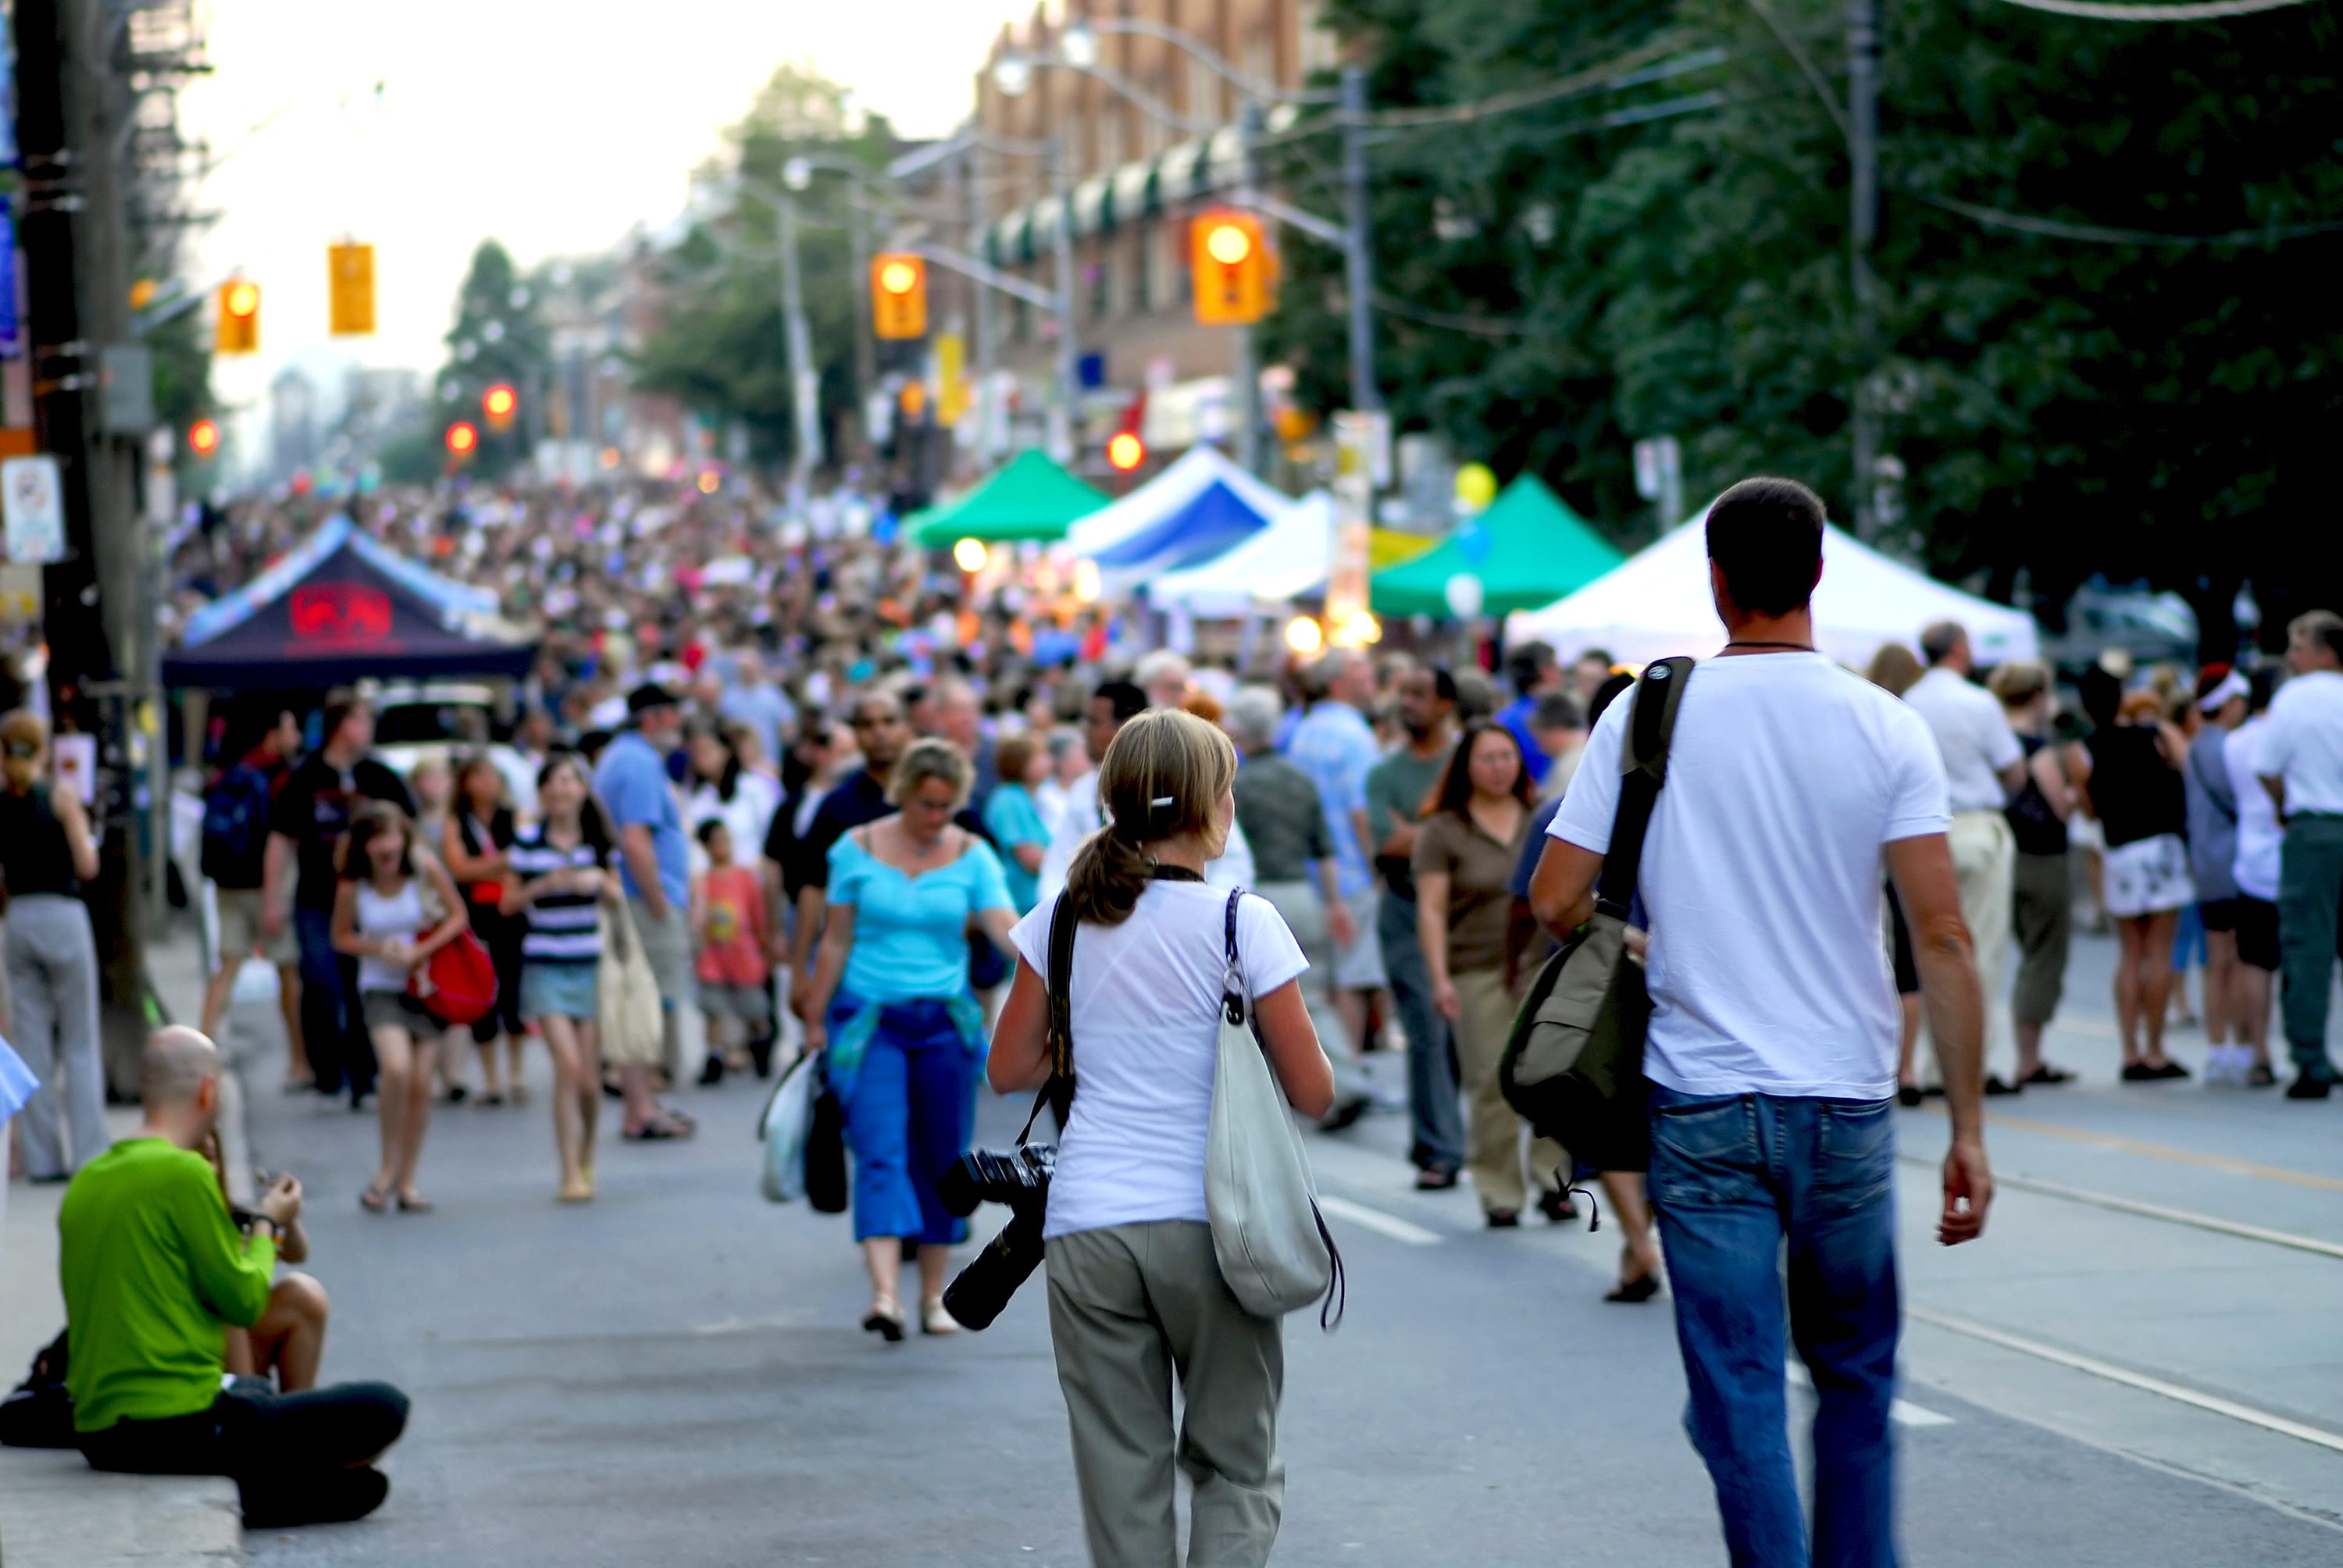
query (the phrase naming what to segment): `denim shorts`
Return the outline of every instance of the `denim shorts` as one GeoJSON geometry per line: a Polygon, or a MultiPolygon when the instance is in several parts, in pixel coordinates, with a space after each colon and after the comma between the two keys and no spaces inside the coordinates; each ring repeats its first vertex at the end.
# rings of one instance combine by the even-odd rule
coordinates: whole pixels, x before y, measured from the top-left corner
{"type": "Polygon", "coordinates": [[[598,965],[590,963],[563,963],[525,962],[520,978],[519,1011],[524,1018],[533,1020],[557,1016],[591,1021],[598,1017],[598,965]]]}

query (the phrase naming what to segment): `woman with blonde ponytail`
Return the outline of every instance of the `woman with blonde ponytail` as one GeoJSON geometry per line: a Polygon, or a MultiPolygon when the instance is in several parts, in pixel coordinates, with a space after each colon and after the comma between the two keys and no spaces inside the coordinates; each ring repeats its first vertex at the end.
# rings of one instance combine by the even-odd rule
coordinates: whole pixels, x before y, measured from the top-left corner
{"type": "MultiPolygon", "coordinates": [[[[1011,932],[1021,961],[993,1038],[987,1075],[1001,1092],[1040,1089],[1052,1070],[1047,983],[1052,924],[1061,898],[1079,919],[1066,995],[1075,1083],[1043,1223],[1052,1340],[1067,1406],[1091,1558],[1101,1564],[1176,1562],[1175,1462],[1193,1479],[1189,1562],[1234,1565],[1264,1563],[1278,1533],[1284,1481],[1274,1436],[1283,1374],[1282,1323],[1247,1313],[1220,1274],[1206,1214],[1204,1168],[1218,1050],[1230,894],[1206,884],[1205,867],[1225,849],[1233,820],[1234,750],[1221,730],[1188,712],[1158,709],[1130,719],[1113,737],[1098,770],[1104,826],[1081,844],[1061,894],[1042,900],[1011,932]],[[1176,1367],[1185,1406],[1178,1431],[1172,1421],[1171,1382],[1176,1367]]],[[[1272,905],[1247,893],[1235,903],[1235,943],[1260,1039],[1289,1103],[1314,1119],[1332,1105],[1334,1081],[1297,982],[1307,961],[1272,905]]]]}
{"type": "Polygon", "coordinates": [[[0,718],[0,868],[7,900],[4,959],[12,1000],[12,1041],[43,1085],[23,1111],[21,1143],[30,1180],[60,1181],[106,1149],[109,1141],[104,1123],[104,1081],[99,1050],[97,970],[93,929],[79,885],[96,877],[99,865],[85,808],[73,789],[56,789],[48,779],[48,727],[39,716],[20,709],[0,718]],[[70,1141],[70,1160],[59,1129],[61,1101],[70,1141]]]}

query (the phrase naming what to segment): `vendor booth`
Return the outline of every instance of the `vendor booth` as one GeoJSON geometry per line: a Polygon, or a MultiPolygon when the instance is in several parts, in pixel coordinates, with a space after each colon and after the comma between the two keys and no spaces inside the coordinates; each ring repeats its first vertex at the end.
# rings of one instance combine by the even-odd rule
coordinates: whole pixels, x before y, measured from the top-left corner
{"type": "Polygon", "coordinates": [[[1551,603],[1619,566],[1624,556],[1533,474],[1517,477],[1483,513],[1463,523],[1436,547],[1413,559],[1374,574],[1370,585],[1372,608],[1381,616],[1454,615],[1459,608],[1450,590],[1453,579],[1469,577],[1479,582],[1475,613],[1495,616],[1551,603]]]}
{"type": "Polygon", "coordinates": [[[1292,498],[1250,474],[1215,448],[1201,445],[1192,448],[1149,482],[1076,524],[1066,536],[1073,553],[1096,562],[1104,581],[1137,584],[1159,573],[1211,561],[1267,528],[1293,506],[1292,498]]]}
{"type": "Polygon", "coordinates": [[[1181,610],[1198,619],[1246,617],[1257,608],[1322,594],[1329,578],[1336,507],[1332,496],[1318,490],[1289,506],[1265,527],[1212,559],[1154,578],[1144,586],[1151,607],[1181,610]]]}
{"type": "MultiPolygon", "coordinates": [[[[1511,616],[1508,639],[1543,638],[1567,658],[1582,648],[1599,647],[1624,663],[1638,665],[1673,655],[1707,656],[1720,649],[1725,638],[1714,608],[1704,530],[1695,520],[1677,528],[1615,569],[1554,603],[1511,616]]],[[[1851,668],[1865,668],[1882,643],[1894,640],[1916,647],[1921,628],[1935,621],[1955,620],[1966,627],[1980,667],[2037,654],[2036,628],[2030,615],[1957,590],[1862,544],[1837,528],[1825,525],[1823,573],[1812,601],[1819,651],[1851,668]]]]}
{"type": "Polygon", "coordinates": [[[1027,449],[959,498],[912,514],[905,519],[905,531],[920,548],[947,550],[965,538],[989,544],[1024,540],[1052,541],[1064,538],[1072,524],[1107,506],[1110,498],[1037,450],[1027,449]]]}
{"type": "Polygon", "coordinates": [[[317,689],[365,678],[468,676],[520,678],[532,664],[536,648],[497,620],[493,593],[449,581],[395,554],[340,516],[330,519],[252,580],[191,615],[181,646],[166,656],[163,673],[168,687],[231,689],[317,689]]]}

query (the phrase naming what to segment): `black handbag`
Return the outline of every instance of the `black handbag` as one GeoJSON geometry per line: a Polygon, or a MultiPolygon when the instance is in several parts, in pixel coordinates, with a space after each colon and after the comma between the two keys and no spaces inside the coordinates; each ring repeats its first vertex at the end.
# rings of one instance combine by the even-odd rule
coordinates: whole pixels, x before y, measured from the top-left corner
{"type": "Polygon", "coordinates": [[[69,1334],[64,1332],[35,1354],[27,1377],[0,1402],[0,1445],[27,1448],[72,1448],[76,1446],[73,1402],[65,1385],[69,1334]]]}
{"type": "Polygon", "coordinates": [[[842,1104],[825,1079],[815,1099],[805,1144],[805,1195],[809,1207],[820,1213],[839,1213],[847,1211],[850,1200],[845,1140],[846,1121],[842,1104]]]}
{"type": "Polygon", "coordinates": [[[1610,845],[1597,882],[1595,911],[1540,969],[1520,1006],[1500,1062],[1500,1088],[1506,1101],[1539,1134],[1561,1143],[1577,1165],[1600,1171],[1640,1171],[1648,1168],[1647,1084],[1642,1065],[1651,1007],[1641,961],[1626,950],[1624,938],[1646,830],[1662,785],[1676,713],[1694,660],[1678,656],[1648,665],[1636,685],[1620,761],[1624,776],[1610,845]]]}

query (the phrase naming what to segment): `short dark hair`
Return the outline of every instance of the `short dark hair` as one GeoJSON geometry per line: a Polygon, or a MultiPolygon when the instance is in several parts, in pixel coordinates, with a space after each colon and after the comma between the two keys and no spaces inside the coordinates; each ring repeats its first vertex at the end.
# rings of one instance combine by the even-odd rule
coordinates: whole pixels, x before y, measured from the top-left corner
{"type": "Polygon", "coordinates": [[[1926,627],[1920,634],[1919,646],[1927,664],[1932,667],[1941,664],[1966,640],[1966,632],[1960,623],[1951,620],[1941,620],[1926,627]]]}
{"type": "Polygon", "coordinates": [[[703,819],[695,829],[695,838],[704,847],[709,846],[715,832],[721,830],[729,832],[729,825],[722,817],[711,816],[703,819]]]}
{"type": "Polygon", "coordinates": [[[2309,643],[2322,643],[2339,659],[2343,659],[2343,618],[2325,609],[2314,609],[2296,617],[2288,625],[2289,637],[2309,643]]]}
{"type": "Polygon", "coordinates": [[[1822,500],[1805,485],[1785,477],[1752,477],[1735,484],[1710,508],[1705,525],[1707,553],[1719,568],[1734,604],[1745,613],[1784,615],[1808,603],[1821,570],[1821,551],[1825,511],[1822,500]]]}
{"type": "Polygon", "coordinates": [[[1614,672],[1598,687],[1589,702],[1586,725],[1591,729],[1612,703],[1634,687],[1634,678],[1623,672],[1614,672]]]}
{"type": "Polygon", "coordinates": [[[1578,703],[1565,692],[1548,692],[1539,696],[1531,710],[1530,724],[1533,729],[1577,729],[1583,727],[1583,716],[1578,703]]]}
{"type": "Polygon", "coordinates": [[[1459,699],[1458,687],[1454,676],[1446,666],[1435,664],[1428,667],[1426,670],[1433,681],[1436,699],[1454,705],[1459,699]]]}
{"type": "Polygon", "coordinates": [[[370,706],[367,699],[350,688],[338,688],[328,692],[319,710],[320,732],[320,746],[330,744],[351,712],[370,706]]]}
{"type": "Polygon", "coordinates": [[[1125,723],[1148,709],[1150,705],[1145,691],[1134,682],[1123,679],[1104,681],[1091,692],[1091,701],[1106,700],[1111,706],[1114,720],[1118,724],[1125,723]]]}
{"type": "Polygon", "coordinates": [[[1506,668],[1509,679],[1518,691],[1525,691],[1535,683],[1545,669],[1556,664],[1555,649],[1544,640],[1532,640],[1511,648],[1506,654],[1506,668]]]}

